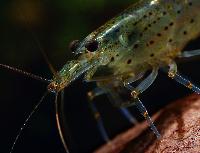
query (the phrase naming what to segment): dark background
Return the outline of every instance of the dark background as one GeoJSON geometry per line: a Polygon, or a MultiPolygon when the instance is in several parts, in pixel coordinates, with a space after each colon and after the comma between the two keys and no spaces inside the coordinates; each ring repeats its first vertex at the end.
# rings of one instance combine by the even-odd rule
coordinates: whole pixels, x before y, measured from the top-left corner
{"type": "MultiPolygon", "coordinates": [[[[68,48],[69,42],[75,39],[82,39],[109,19],[134,2],[133,0],[74,0],[57,0],[1,0],[0,5],[0,63],[7,64],[45,77],[50,79],[52,75],[47,66],[38,47],[33,38],[31,32],[34,33],[46,52],[51,62],[58,71],[67,60],[74,58],[68,48]]],[[[40,82],[6,70],[0,69],[0,153],[8,153],[10,149],[15,137],[24,121],[41,97],[46,89],[46,84],[40,82]]],[[[69,144],[72,153],[87,153],[92,151],[104,143],[98,131],[94,120],[89,109],[86,96],[86,93],[93,88],[94,84],[86,84],[79,79],[66,89],[66,120],[69,126],[72,139],[69,144]]],[[[56,128],[53,96],[49,96],[41,106],[39,110],[30,121],[16,144],[15,153],[65,153],[56,128]]],[[[191,93],[189,90],[169,79],[161,72],[159,77],[149,90],[144,93],[141,98],[152,115],[157,111],[174,100],[185,96],[191,93]]],[[[102,113],[110,137],[114,137],[116,134],[125,130],[131,126],[121,115],[116,109],[111,106],[105,96],[96,99],[99,109],[102,113]]],[[[185,60],[179,64],[179,70],[193,80],[195,83],[200,84],[199,62],[199,58],[194,58],[191,60],[185,60]]],[[[186,47],[189,49],[196,49],[200,48],[200,41],[196,40],[186,47]]],[[[139,113],[133,108],[129,109],[141,120],[139,113]]]]}

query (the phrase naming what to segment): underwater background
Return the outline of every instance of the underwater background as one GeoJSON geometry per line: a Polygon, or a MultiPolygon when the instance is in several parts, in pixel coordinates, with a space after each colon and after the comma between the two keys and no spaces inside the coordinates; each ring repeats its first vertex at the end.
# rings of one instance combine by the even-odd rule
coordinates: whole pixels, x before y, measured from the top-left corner
{"type": "MultiPolygon", "coordinates": [[[[41,53],[32,33],[36,36],[42,47],[47,54],[52,64],[58,70],[69,60],[75,57],[68,48],[70,42],[77,39],[81,40],[94,30],[138,0],[56,0],[1,0],[0,5],[0,63],[5,64],[51,79],[52,75],[41,53]]],[[[47,84],[4,69],[0,69],[0,153],[8,153],[11,147],[15,137],[26,118],[33,109],[45,91],[47,84]]],[[[65,107],[66,119],[70,133],[69,145],[70,153],[87,153],[91,152],[104,143],[97,128],[96,123],[89,108],[87,100],[87,92],[94,88],[94,83],[86,83],[79,79],[65,89],[65,107]]],[[[17,143],[14,153],[63,153],[65,152],[59,137],[55,121],[54,96],[49,96],[28,123],[17,143]]],[[[165,106],[174,100],[185,96],[191,94],[190,91],[167,77],[164,73],[160,72],[158,77],[154,84],[145,92],[140,96],[151,115],[165,106]]],[[[119,112],[119,111],[110,104],[105,95],[94,99],[103,117],[108,133],[111,138],[132,126],[119,112]]],[[[181,61],[178,65],[180,72],[185,75],[198,85],[200,85],[200,57],[181,61]]],[[[200,49],[200,38],[189,44],[185,49],[200,49]]],[[[143,120],[138,111],[134,108],[129,109],[139,120],[143,120]]]]}

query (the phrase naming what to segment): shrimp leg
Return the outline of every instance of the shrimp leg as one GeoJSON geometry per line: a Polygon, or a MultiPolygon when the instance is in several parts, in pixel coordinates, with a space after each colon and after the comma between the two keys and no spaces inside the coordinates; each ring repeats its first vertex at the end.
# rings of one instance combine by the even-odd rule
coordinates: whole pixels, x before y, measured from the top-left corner
{"type": "Polygon", "coordinates": [[[105,91],[99,88],[96,88],[92,91],[88,92],[88,94],[89,104],[95,118],[97,122],[98,128],[100,132],[102,137],[103,137],[104,141],[109,142],[110,140],[104,126],[103,121],[100,114],[98,110],[93,102],[94,98],[101,95],[106,93],[105,91]]]}
{"type": "Polygon", "coordinates": [[[196,49],[198,50],[184,51],[177,57],[182,58],[188,58],[196,56],[200,56],[200,49],[196,49]]]}
{"type": "MultiPolygon", "coordinates": [[[[96,120],[97,120],[99,130],[103,138],[106,142],[110,142],[108,141],[110,140],[104,126],[103,121],[98,110],[93,102],[92,102],[94,98],[103,94],[107,94],[109,99],[112,103],[120,103],[117,101],[122,101],[119,95],[113,92],[112,91],[112,90],[107,91],[100,88],[96,88],[92,91],[88,92],[88,95],[90,107],[94,115],[96,120]]],[[[135,125],[136,123],[137,125],[137,121],[132,115],[127,108],[119,108],[120,113],[131,123],[135,125]]]]}
{"type": "Polygon", "coordinates": [[[148,113],[147,109],[145,107],[141,101],[138,96],[148,88],[155,80],[157,76],[158,72],[158,68],[154,68],[149,76],[145,79],[135,88],[130,85],[130,83],[126,82],[128,83],[124,84],[126,88],[129,88],[127,89],[131,90],[131,96],[133,97],[132,101],[128,104],[126,104],[126,107],[133,106],[131,105],[136,105],[137,108],[143,116],[147,121],[147,122],[152,130],[155,134],[157,138],[160,138],[161,136],[157,129],[148,113]]]}
{"type": "Polygon", "coordinates": [[[131,82],[124,81],[126,82],[124,82],[124,86],[128,89],[132,91],[131,93],[132,97],[137,98],[139,94],[140,94],[146,90],[146,89],[150,87],[155,80],[158,74],[158,68],[154,68],[149,76],[145,79],[135,88],[129,84],[133,83],[131,82]]]}
{"type": "MultiPolygon", "coordinates": [[[[124,103],[120,96],[119,95],[119,94],[111,90],[110,89],[109,94],[107,94],[108,97],[111,103],[112,103],[116,106],[118,106],[120,104],[124,103]]],[[[123,107],[118,107],[120,112],[125,116],[128,121],[134,125],[138,124],[138,122],[136,118],[131,114],[127,108],[123,107]]]]}
{"type": "Polygon", "coordinates": [[[178,73],[177,68],[177,64],[174,62],[172,62],[169,66],[168,76],[176,81],[181,84],[190,89],[198,94],[200,94],[200,88],[192,83],[191,81],[185,78],[181,75],[178,73]]]}
{"type": "Polygon", "coordinates": [[[133,118],[133,116],[127,108],[121,108],[119,109],[124,116],[126,116],[126,117],[130,123],[132,123],[134,125],[138,124],[138,122],[134,116],[133,118]]]}

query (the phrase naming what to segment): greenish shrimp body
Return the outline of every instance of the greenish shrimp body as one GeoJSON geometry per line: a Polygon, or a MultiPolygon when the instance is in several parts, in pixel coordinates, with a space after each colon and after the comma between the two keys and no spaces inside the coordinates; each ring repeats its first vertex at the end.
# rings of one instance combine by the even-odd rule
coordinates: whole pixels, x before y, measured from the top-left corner
{"type": "Polygon", "coordinates": [[[61,90],[83,73],[87,71],[87,79],[102,77],[104,78],[117,77],[123,80],[131,76],[135,76],[150,69],[167,65],[175,58],[179,55],[184,46],[191,40],[197,37],[200,32],[199,28],[200,26],[200,0],[142,0],[138,3],[133,5],[98,29],[85,38],[76,48],[75,53],[80,55],[78,59],[67,63],[58,74],[59,77],[55,77],[53,81],[49,86],[48,89],[56,92],[61,90]],[[98,47],[93,51],[88,50],[86,46],[89,42],[94,42],[98,43],[98,47]]]}
{"type": "Polygon", "coordinates": [[[55,77],[53,81],[49,86],[48,89],[56,92],[61,90],[83,73],[88,71],[86,79],[99,78],[97,77],[104,78],[117,77],[122,79],[126,79],[130,76],[136,75],[154,67],[160,67],[168,64],[178,55],[179,55],[184,46],[192,39],[196,38],[199,34],[200,30],[200,15],[199,11],[200,7],[200,0],[143,0],[129,8],[86,37],[77,47],[75,53],[80,55],[78,59],[67,63],[58,74],[59,77],[55,77]],[[93,53],[84,46],[92,41],[96,41],[98,43],[98,47],[93,53]]]}
{"type": "MultiPolygon", "coordinates": [[[[123,12],[89,35],[81,42],[75,41],[71,43],[71,50],[78,55],[78,59],[67,62],[61,70],[55,75],[53,80],[48,87],[48,91],[56,93],[56,95],[81,75],[85,73],[85,81],[96,81],[97,87],[88,93],[89,103],[96,119],[97,120],[99,129],[103,138],[107,142],[109,142],[109,138],[104,127],[99,113],[92,101],[95,97],[106,93],[110,98],[111,102],[121,110],[129,121],[135,124],[136,123],[133,116],[124,107],[135,105],[146,120],[158,139],[161,136],[149,115],[147,110],[139,98],[140,94],[150,87],[157,77],[159,68],[163,68],[164,72],[166,70],[166,66],[168,66],[168,76],[188,88],[200,95],[200,88],[193,84],[178,73],[175,58],[180,57],[190,57],[200,55],[200,50],[188,51],[181,52],[187,43],[200,35],[200,0],[141,0],[140,2],[130,7],[123,12]],[[127,101],[122,98],[122,93],[131,91],[127,101]],[[137,86],[133,86],[132,82],[143,79],[137,86]],[[144,74],[149,70],[152,72],[144,79],[144,74]]],[[[68,152],[65,133],[61,120],[63,120],[62,111],[62,107],[60,112],[57,108],[57,120],[59,132],[64,146],[67,152],[68,152]]]]}
{"type": "Polygon", "coordinates": [[[200,55],[200,49],[191,51],[185,51],[181,52],[187,43],[200,35],[200,0],[142,0],[137,3],[126,10],[86,37],[82,42],[73,41],[70,48],[78,57],[77,59],[67,62],[57,74],[49,62],[49,66],[54,75],[53,80],[43,79],[43,78],[0,63],[0,67],[12,70],[16,72],[21,73],[30,77],[50,83],[47,88],[48,92],[46,92],[23,125],[12,146],[10,153],[12,153],[14,147],[25,125],[49,92],[55,93],[56,117],[59,133],[64,146],[67,153],[69,153],[67,145],[67,140],[68,136],[65,130],[65,123],[63,114],[64,98],[64,92],[61,93],[61,103],[57,102],[58,93],[84,73],[86,81],[96,81],[97,87],[88,93],[88,97],[89,103],[96,119],[102,136],[107,143],[110,140],[103,125],[100,115],[96,107],[91,101],[96,97],[106,93],[113,104],[118,107],[127,119],[133,124],[138,123],[125,107],[135,105],[146,120],[158,139],[161,136],[149,115],[147,110],[139,98],[140,94],[150,87],[157,77],[159,68],[163,68],[164,72],[168,65],[168,76],[200,95],[200,88],[196,86],[188,80],[183,77],[178,73],[175,58],[180,57],[185,58],[200,55]],[[130,93],[128,101],[121,98],[123,91],[130,93]],[[132,82],[143,79],[139,84],[133,86],[132,82]],[[143,76],[148,69],[152,72],[146,77],[143,76]]]}

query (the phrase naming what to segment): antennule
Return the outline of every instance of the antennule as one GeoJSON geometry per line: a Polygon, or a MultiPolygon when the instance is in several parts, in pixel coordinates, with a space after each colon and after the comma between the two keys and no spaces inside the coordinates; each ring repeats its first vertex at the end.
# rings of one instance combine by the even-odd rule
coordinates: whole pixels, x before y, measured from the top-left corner
{"type": "Polygon", "coordinates": [[[30,119],[38,109],[40,105],[41,105],[45,97],[47,96],[48,92],[45,92],[44,94],[38,103],[34,108],[33,110],[26,119],[22,126],[21,127],[19,132],[16,137],[14,142],[11,148],[10,153],[12,153],[18,140],[20,136],[27,124],[30,119]]]}
{"type": "Polygon", "coordinates": [[[0,68],[1,66],[2,68],[10,70],[24,75],[34,79],[37,80],[47,83],[50,83],[51,81],[51,80],[38,76],[24,71],[10,66],[2,64],[0,64],[0,68]]]}
{"type": "Polygon", "coordinates": [[[32,36],[36,43],[39,49],[39,50],[42,54],[44,58],[44,59],[48,66],[50,70],[53,74],[55,77],[59,78],[59,77],[55,69],[51,63],[46,53],[38,39],[35,34],[31,31],[30,31],[32,35],[32,36]]]}
{"type": "MultiPolygon", "coordinates": [[[[63,133],[61,126],[61,123],[59,115],[58,104],[58,93],[56,93],[55,101],[56,113],[56,119],[58,131],[63,145],[66,152],[67,153],[69,153],[69,150],[66,142],[65,141],[63,133]]],[[[62,92],[64,92],[63,90],[62,92]]]]}

